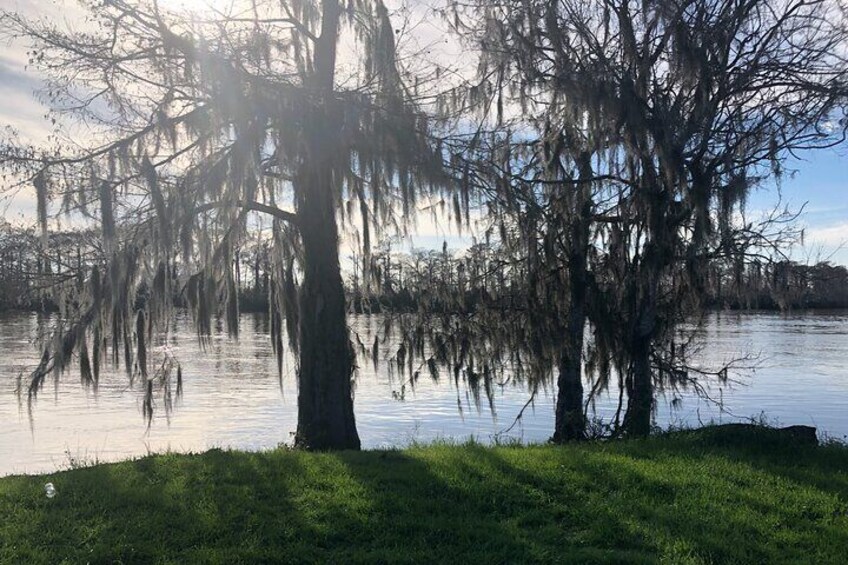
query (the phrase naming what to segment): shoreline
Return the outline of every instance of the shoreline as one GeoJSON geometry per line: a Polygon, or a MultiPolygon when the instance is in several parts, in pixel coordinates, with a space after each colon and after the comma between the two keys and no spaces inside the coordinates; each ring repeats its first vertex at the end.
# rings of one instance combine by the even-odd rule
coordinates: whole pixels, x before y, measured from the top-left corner
{"type": "Polygon", "coordinates": [[[280,450],[258,453],[214,450],[195,455],[168,454],[38,476],[0,478],[0,511],[6,518],[0,527],[0,562],[110,561],[137,562],[517,562],[640,563],[799,562],[840,563],[848,549],[848,447],[843,445],[809,446],[776,437],[772,429],[754,428],[729,435],[709,430],[677,432],[642,439],[562,445],[484,447],[477,444],[437,444],[386,451],[319,453],[280,450]],[[44,482],[55,484],[56,498],[45,497],[44,482]]]}

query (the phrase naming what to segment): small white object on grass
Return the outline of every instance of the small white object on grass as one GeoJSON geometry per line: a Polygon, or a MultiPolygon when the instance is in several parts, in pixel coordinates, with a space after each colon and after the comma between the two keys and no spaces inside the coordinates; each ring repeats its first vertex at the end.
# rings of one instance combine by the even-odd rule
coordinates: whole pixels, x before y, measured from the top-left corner
{"type": "Polygon", "coordinates": [[[45,493],[48,498],[53,498],[57,493],[57,492],[53,484],[54,483],[46,483],[44,487],[45,493]]]}

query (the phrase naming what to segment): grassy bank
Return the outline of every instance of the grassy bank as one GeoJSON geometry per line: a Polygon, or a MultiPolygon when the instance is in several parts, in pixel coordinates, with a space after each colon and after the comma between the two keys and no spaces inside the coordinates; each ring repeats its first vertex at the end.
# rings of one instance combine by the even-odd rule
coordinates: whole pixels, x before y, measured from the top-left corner
{"type": "Polygon", "coordinates": [[[389,452],[316,454],[282,451],[259,454],[213,451],[200,455],[165,455],[35,477],[0,478],[0,562],[173,562],[494,562],[844,563],[848,554],[848,450],[844,447],[802,447],[777,440],[765,429],[728,439],[708,432],[686,432],[646,440],[561,447],[432,446],[389,452]],[[59,495],[47,500],[42,487],[49,480],[55,484],[59,495]]]}

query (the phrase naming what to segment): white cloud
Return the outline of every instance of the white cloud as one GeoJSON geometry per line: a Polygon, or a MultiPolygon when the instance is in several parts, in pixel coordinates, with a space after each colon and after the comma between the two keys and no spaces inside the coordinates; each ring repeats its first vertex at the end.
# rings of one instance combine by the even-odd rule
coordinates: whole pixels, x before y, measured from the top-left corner
{"type": "Polygon", "coordinates": [[[804,246],[797,246],[789,251],[790,258],[799,262],[809,264],[825,261],[848,266],[848,221],[841,220],[837,224],[823,225],[805,229],[804,246]]]}
{"type": "Polygon", "coordinates": [[[839,224],[825,227],[819,227],[807,230],[805,239],[808,246],[818,244],[828,246],[835,246],[848,245],[848,220],[839,224]]]}

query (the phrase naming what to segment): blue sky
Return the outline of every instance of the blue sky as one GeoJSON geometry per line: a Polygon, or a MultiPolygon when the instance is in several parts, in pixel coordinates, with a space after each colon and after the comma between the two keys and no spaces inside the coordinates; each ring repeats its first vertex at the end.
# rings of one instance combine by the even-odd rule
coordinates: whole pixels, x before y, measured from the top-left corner
{"type": "MultiPolygon", "coordinates": [[[[756,190],[749,199],[748,208],[752,213],[773,208],[780,201],[794,211],[806,205],[800,221],[806,229],[805,246],[791,250],[792,258],[803,261],[829,260],[848,266],[848,145],[834,149],[808,152],[786,164],[786,168],[793,173],[784,177],[779,190],[774,183],[768,183],[756,190]]],[[[50,127],[43,117],[45,110],[34,94],[40,86],[39,78],[32,72],[24,69],[27,57],[25,44],[0,42],[0,127],[11,126],[31,139],[43,139],[50,127]]],[[[66,23],[80,19],[74,3],[61,0],[0,0],[0,9],[17,9],[28,14],[44,14],[57,15],[66,23]]],[[[461,240],[444,225],[439,226],[424,218],[414,244],[440,248],[442,240],[447,238],[451,246],[462,246],[461,240]]],[[[0,212],[9,220],[26,220],[34,216],[34,195],[25,193],[12,198],[0,196],[0,212]]],[[[178,5],[179,0],[169,0],[178,5]]]]}
{"type": "Polygon", "coordinates": [[[785,163],[791,174],[787,174],[778,188],[773,182],[765,184],[751,195],[748,204],[750,210],[772,209],[779,201],[794,211],[804,208],[800,221],[805,228],[805,247],[792,250],[792,257],[800,261],[822,259],[848,266],[848,144],[834,149],[805,152],[797,159],[792,159],[785,163]]]}

